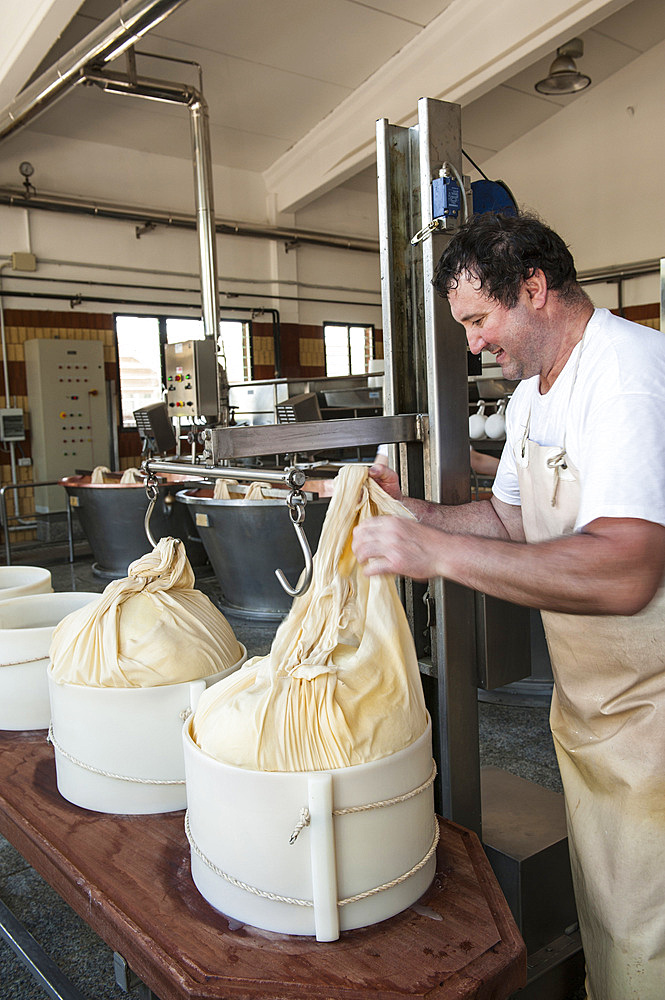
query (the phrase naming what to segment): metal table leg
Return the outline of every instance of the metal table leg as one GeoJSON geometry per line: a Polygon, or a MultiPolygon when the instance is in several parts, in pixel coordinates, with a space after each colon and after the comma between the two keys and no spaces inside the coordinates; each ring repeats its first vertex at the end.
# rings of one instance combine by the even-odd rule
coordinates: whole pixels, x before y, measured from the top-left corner
{"type": "Polygon", "coordinates": [[[87,1000],[84,996],[60,970],[53,960],[47,955],[35,939],[25,928],[6,905],[0,900],[0,937],[7,942],[17,956],[21,964],[25,966],[47,995],[54,1000],[87,1000]]]}

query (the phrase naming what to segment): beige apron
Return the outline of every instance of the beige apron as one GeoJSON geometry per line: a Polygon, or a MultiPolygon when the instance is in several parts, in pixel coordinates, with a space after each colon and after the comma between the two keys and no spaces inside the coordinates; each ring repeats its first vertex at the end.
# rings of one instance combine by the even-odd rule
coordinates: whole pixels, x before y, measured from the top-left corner
{"type": "MultiPolygon", "coordinates": [[[[565,795],[572,871],[587,972],[588,1000],[663,1000],[665,996],[665,590],[661,589],[652,602],[635,617],[587,616],[542,612],[555,682],[550,719],[565,795]]],[[[528,439],[528,428],[516,452],[524,528],[528,543],[573,534],[579,503],[579,479],[562,448],[541,446],[528,439]]]]}

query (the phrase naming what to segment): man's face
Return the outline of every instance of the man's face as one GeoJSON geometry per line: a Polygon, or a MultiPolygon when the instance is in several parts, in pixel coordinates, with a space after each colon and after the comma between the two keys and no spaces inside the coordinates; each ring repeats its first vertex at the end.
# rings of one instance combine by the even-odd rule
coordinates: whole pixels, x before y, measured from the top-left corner
{"type": "Polygon", "coordinates": [[[464,326],[471,353],[478,354],[484,350],[491,352],[502,369],[503,377],[509,380],[527,378],[540,373],[542,361],[542,355],[536,314],[531,305],[531,299],[525,286],[521,290],[519,299],[515,307],[509,308],[486,296],[480,289],[478,279],[471,275],[460,275],[457,287],[449,292],[448,298],[453,317],[464,326]]]}

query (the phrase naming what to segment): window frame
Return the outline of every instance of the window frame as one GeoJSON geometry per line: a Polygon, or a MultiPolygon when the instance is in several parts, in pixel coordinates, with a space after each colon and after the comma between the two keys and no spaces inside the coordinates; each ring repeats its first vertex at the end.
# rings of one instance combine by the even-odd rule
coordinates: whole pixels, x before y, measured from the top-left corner
{"type": "Polygon", "coordinates": [[[358,328],[369,331],[369,341],[371,348],[372,360],[376,359],[376,327],[374,323],[359,322],[327,321],[324,320],[322,324],[324,347],[324,362],[326,370],[326,377],[335,378],[348,378],[353,377],[360,378],[370,373],[369,372],[355,373],[351,372],[351,328],[358,328]],[[347,335],[347,347],[348,365],[349,371],[344,375],[329,375],[327,369],[328,365],[327,360],[325,340],[325,331],[327,326],[334,327],[346,327],[347,335]]]}
{"type": "MultiPolygon", "coordinates": [[[[219,323],[242,323],[247,329],[247,343],[248,347],[247,358],[247,363],[248,367],[247,378],[242,381],[247,382],[252,381],[254,368],[254,359],[253,324],[252,319],[234,319],[227,317],[222,317],[219,323]]],[[[229,379],[227,380],[233,384],[239,384],[229,379]]]]}
{"type": "MultiPolygon", "coordinates": [[[[113,312],[113,327],[116,373],[117,373],[118,425],[119,432],[130,433],[137,431],[135,424],[126,425],[124,421],[122,402],[122,383],[117,331],[117,318],[134,317],[141,319],[152,319],[157,321],[158,329],[160,360],[160,375],[163,393],[166,385],[165,358],[165,347],[168,343],[167,334],[167,320],[173,320],[188,319],[202,321],[202,316],[189,317],[165,313],[156,313],[150,312],[140,313],[132,312],[113,312]]],[[[220,323],[242,323],[247,329],[248,351],[248,363],[250,374],[250,381],[254,365],[253,350],[253,325],[251,319],[238,319],[226,317],[220,317],[220,323]]]]}

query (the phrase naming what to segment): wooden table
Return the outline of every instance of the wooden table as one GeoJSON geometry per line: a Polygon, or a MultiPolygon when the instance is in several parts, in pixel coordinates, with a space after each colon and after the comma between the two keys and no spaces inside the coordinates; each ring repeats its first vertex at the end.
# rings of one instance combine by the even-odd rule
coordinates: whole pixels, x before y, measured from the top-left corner
{"type": "Polygon", "coordinates": [[[318,943],[312,938],[276,934],[240,925],[218,913],[200,896],[191,879],[182,812],[149,816],[124,816],[94,813],[69,804],[57,792],[53,754],[43,731],[20,733],[0,732],[0,832],[114,951],[118,952],[161,1000],[310,1000],[405,1000],[409,998],[503,1000],[526,983],[526,949],[476,835],[442,819],[436,879],[417,905],[392,918],[369,927],[343,933],[336,943],[318,943]]]}

